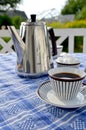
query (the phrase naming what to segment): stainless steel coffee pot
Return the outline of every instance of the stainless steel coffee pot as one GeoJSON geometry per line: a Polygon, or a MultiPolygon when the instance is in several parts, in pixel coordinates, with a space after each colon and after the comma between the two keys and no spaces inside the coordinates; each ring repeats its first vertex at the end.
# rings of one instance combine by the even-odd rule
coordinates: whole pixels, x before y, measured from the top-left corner
{"type": "Polygon", "coordinates": [[[45,23],[44,22],[40,22],[36,21],[36,15],[31,15],[31,21],[29,22],[22,22],[20,28],[20,35],[19,35],[14,26],[8,26],[8,28],[11,33],[12,38],[14,43],[15,50],[17,54],[17,71],[20,76],[31,76],[43,74],[47,73],[48,70],[53,66],[52,57],[49,41],[48,31],[45,23]]]}

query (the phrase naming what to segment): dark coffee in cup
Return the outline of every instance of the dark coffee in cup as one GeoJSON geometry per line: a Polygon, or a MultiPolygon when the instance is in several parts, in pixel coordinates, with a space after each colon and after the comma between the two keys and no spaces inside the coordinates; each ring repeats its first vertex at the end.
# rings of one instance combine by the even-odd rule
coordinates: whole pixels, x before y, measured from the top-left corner
{"type": "Polygon", "coordinates": [[[80,78],[80,76],[76,74],[72,73],[57,73],[53,75],[54,77],[59,78],[63,78],[61,79],[65,78],[63,79],[67,78],[71,79],[80,78]]]}

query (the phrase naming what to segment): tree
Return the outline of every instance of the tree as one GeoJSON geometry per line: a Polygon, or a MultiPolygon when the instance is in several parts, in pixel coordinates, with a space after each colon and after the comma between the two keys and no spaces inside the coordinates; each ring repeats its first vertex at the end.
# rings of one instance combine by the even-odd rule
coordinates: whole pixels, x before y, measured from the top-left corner
{"type": "Polygon", "coordinates": [[[80,13],[80,12],[84,6],[86,9],[86,0],[67,0],[66,4],[65,5],[61,11],[61,14],[75,14],[80,13]]]}
{"type": "Polygon", "coordinates": [[[12,19],[7,15],[0,15],[0,30],[3,25],[5,27],[6,29],[8,25],[12,25],[12,19]]]}
{"type": "Polygon", "coordinates": [[[83,7],[79,14],[76,14],[76,18],[77,20],[86,19],[86,7],[83,7]]]}
{"type": "Polygon", "coordinates": [[[19,16],[14,16],[12,19],[12,23],[18,30],[21,24],[21,22],[27,21],[25,19],[19,16]]]}
{"type": "Polygon", "coordinates": [[[16,7],[19,2],[20,4],[22,0],[0,0],[0,10],[8,10],[10,8],[16,8],[16,7]]]}

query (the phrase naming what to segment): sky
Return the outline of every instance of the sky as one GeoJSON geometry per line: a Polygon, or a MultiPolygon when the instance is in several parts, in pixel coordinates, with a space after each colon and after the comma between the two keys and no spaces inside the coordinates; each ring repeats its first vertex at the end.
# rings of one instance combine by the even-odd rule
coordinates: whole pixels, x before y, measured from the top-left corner
{"type": "Polygon", "coordinates": [[[62,8],[65,4],[67,0],[22,0],[21,4],[18,5],[17,9],[24,11],[25,11],[25,12],[28,17],[29,18],[31,14],[38,14],[44,11],[55,8],[56,10],[57,8],[58,14],[59,14],[62,8]]]}

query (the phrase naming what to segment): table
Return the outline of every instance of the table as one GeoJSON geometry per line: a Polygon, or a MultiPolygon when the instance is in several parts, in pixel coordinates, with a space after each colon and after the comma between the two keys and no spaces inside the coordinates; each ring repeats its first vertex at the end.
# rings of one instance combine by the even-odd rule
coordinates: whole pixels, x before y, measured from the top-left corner
{"type": "MultiPolygon", "coordinates": [[[[46,103],[39,98],[37,94],[37,90],[39,86],[42,82],[46,81],[49,79],[48,75],[37,78],[32,79],[30,78],[22,78],[18,76],[15,69],[16,65],[16,54],[13,52],[14,53],[0,54],[0,130],[85,130],[86,128],[86,106],[75,109],[65,109],[50,105],[46,103]]],[[[75,54],[72,54],[79,58],[81,62],[80,67],[81,69],[85,69],[83,68],[86,67],[86,53],[79,53],[75,54]]]]}

